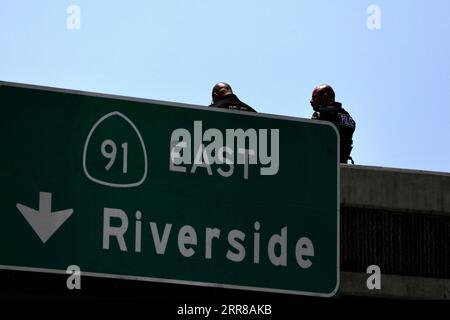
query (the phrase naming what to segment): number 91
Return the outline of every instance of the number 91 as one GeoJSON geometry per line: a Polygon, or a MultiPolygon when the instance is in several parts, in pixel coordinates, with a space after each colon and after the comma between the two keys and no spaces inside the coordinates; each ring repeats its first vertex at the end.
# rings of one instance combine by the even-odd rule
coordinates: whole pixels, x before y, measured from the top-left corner
{"type": "MultiPolygon", "coordinates": [[[[109,160],[105,167],[106,171],[109,171],[114,164],[116,160],[117,156],[117,147],[115,142],[109,139],[106,139],[101,145],[101,152],[103,156],[109,160]]],[[[122,171],[125,175],[127,173],[127,169],[128,147],[128,143],[123,143],[122,142],[121,147],[123,151],[122,171]]]]}

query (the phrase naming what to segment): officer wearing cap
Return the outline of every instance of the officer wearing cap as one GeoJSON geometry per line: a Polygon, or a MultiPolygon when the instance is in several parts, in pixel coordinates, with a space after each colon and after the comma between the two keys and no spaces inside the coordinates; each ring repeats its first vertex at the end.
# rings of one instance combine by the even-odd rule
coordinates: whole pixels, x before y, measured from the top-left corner
{"type": "Polygon", "coordinates": [[[317,86],[313,91],[312,98],[310,102],[314,112],[312,116],[312,119],[328,121],[332,122],[337,127],[340,134],[340,162],[345,164],[349,160],[354,163],[350,155],[353,148],[353,142],[352,138],[356,127],[356,123],[347,111],[343,108],[341,103],[335,101],[335,93],[332,87],[326,84],[317,86]]]}
{"type": "Polygon", "coordinates": [[[223,82],[221,82],[216,84],[213,88],[212,93],[212,103],[210,107],[233,110],[243,111],[256,112],[256,110],[239,100],[237,96],[234,94],[230,85],[223,82]]]}

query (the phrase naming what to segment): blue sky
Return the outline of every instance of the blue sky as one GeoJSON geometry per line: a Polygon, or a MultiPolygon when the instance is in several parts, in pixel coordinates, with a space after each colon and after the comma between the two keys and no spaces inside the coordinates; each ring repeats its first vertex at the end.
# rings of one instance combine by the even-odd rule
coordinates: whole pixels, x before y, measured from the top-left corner
{"type": "Polygon", "coordinates": [[[358,164],[450,172],[450,0],[371,0],[245,1],[231,0],[224,2],[207,0],[123,1],[40,1],[0,0],[0,80],[203,105],[209,104],[211,87],[218,81],[228,81],[241,99],[261,112],[307,118],[311,117],[309,102],[312,89],[318,84],[329,82],[335,89],[338,98],[357,122],[353,157],[358,164]],[[366,24],[369,15],[366,10],[372,4],[381,9],[381,30],[369,30],[366,24]],[[81,29],[67,29],[67,8],[71,5],[80,6],[81,29]]]}

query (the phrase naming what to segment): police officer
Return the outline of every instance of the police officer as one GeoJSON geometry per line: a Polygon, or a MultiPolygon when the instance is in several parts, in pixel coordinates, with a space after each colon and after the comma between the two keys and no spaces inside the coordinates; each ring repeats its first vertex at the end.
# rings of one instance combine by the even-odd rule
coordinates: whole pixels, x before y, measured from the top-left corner
{"type": "Polygon", "coordinates": [[[237,96],[234,94],[230,85],[223,82],[221,82],[216,84],[213,88],[212,93],[212,99],[213,103],[209,106],[211,107],[234,110],[256,112],[256,110],[239,100],[237,96]]]}
{"type": "Polygon", "coordinates": [[[354,163],[350,155],[353,147],[353,142],[352,138],[356,127],[356,124],[348,112],[343,108],[341,103],[335,101],[335,92],[331,86],[324,84],[316,87],[312,94],[312,98],[310,102],[314,112],[312,116],[312,119],[328,121],[332,122],[338,129],[340,134],[340,162],[345,164],[349,160],[354,163]]]}

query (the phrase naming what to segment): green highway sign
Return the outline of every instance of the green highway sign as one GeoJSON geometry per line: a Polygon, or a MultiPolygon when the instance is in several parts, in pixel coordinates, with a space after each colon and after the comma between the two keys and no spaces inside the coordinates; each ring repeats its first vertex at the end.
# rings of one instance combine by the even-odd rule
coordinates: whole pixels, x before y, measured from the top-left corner
{"type": "Polygon", "coordinates": [[[329,123],[287,117],[211,109],[203,107],[10,83],[0,82],[0,130],[2,154],[0,161],[0,268],[7,269],[65,273],[68,266],[79,265],[82,275],[229,288],[329,297],[335,295],[339,286],[339,137],[336,129],[329,123]]]}

